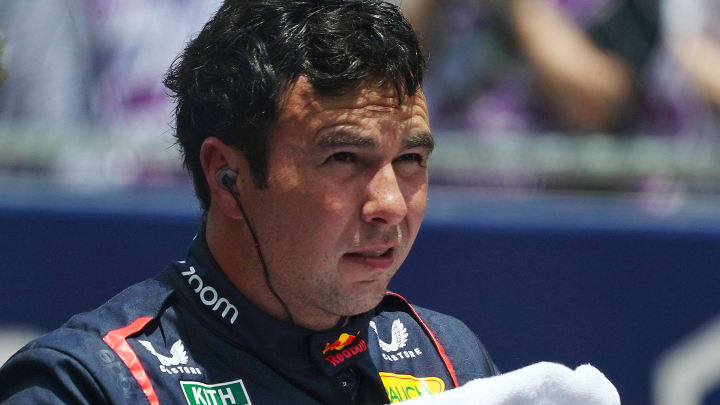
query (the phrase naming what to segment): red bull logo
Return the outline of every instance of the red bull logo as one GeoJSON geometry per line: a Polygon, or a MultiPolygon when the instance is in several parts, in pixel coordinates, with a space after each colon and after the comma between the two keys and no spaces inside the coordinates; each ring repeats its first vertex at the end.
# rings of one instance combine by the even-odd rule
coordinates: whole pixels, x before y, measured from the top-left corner
{"type": "Polygon", "coordinates": [[[361,332],[359,331],[354,335],[350,335],[346,333],[342,333],[336,341],[332,343],[326,343],[324,350],[323,349],[322,354],[326,354],[328,351],[333,350],[339,351],[353,343],[359,334],[361,332]]]}
{"type": "Polygon", "coordinates": [[[367,350],[366,342],[361,338],[359,338],[360,330],[354,336],[343,332],[336,341],[332,343],[326,343],[325,347],[322,352],[323,355],[330,351],[337,352],[337,353],[327,355],[324,359],[335,366],[354,356],[367,350]]]}

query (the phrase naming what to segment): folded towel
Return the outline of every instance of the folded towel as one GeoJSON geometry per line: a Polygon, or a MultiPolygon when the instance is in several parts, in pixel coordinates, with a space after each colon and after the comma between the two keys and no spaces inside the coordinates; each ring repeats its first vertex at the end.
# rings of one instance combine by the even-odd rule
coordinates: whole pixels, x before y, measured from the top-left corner
{"type": "Polygon", "coordinates": [[[470,381],[461,387],[438,394],[416,398],[406,403],[410,405],[576,405],[620,405],[620,397],[615,387],[601,372],[591,365],[581,365],[573,371],[561,364],[546,362],[540,362],[502,375],[470,381]]]}

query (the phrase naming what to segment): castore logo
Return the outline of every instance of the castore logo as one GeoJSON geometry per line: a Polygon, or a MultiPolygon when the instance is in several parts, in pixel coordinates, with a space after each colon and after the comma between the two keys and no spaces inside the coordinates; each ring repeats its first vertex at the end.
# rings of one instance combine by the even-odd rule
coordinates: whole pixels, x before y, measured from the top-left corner
{"type": "Polygon", "coordinates": [[[181,373],[201,375],[202,373],[197,367],[185,367],[189,359],[187,353],[181,340],[178,339],[171,347],[170,352],[171,356],[165,356],[158,353],[150,342],[143,340],[138,340],[139,343],[145,347],[147,351],[154,355],[159,361],[161,363],[160,368],[161,371],[169,374],[176,374],[181,373]]]}
{"type": "Polygon", "coordinates": [[[396,361],[408,358],[413,358],[422,355],[422,351],[419,347],[409,350],[400,351],[400,349],[405,348],[407,344],[409,335],[406,328],[399,318],[392,323],[391,332],[392,339],[390,343],[384,341],[380,338],[375,321],[370,321],[369,325],[375,333],[378,339],[378,343],[381,349],[387,353],[382,353],[383,358],[388,361],[396,361]]]}

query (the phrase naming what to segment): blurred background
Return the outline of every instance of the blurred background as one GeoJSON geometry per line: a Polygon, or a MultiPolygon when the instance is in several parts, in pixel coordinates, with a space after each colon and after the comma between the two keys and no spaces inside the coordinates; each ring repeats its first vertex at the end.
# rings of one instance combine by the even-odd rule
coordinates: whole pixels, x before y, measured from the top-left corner
{"type": "MultiPolygon", "coordinates": [[[[502,370],[511,370],[543,359],[574,366],[590,361],[608,375],[618,388],[624,403],[666,405],[720,404],[720,4],[719,0],[396,0],[418,31],[430,60],[425,85],[437,147],[431,161],[431,190],[427,218],[412,254],[391,287],[418,304],[450,313],[464,320],[479,335],[502,370]]],[[[0,34],[2,38],[0,101],[0,312],[0,363],[32,336],[54,329],[74,313],[92,309],[128,285],[158,273],[170,260],[181,258],[199,223],[199,209],[173,139],[172,103],[160,81],[171,62],[219,6],[220,0],[0,0],[0,34]]]]}

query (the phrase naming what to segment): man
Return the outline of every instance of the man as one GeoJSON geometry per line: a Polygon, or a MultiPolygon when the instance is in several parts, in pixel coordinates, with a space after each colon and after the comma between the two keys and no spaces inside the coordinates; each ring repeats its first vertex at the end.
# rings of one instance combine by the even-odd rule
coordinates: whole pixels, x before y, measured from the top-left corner
{"type": "Polygon", "coordinates": [[[228,0],[171,68],[165,82],[177,99],[176,122],[177,137],[204,213],[202,226],[185,260],[172,263],[159,276],[127,289],[93,312],[75,316],[59,329],[27,345],[0,370],[0,403],[283,404],[377,404],[394,402],[447,390],[473,379],[498,373],[481,344],[468,328],[453,318],[409,305],[403,298],[384,290],[408,254],[422,222],[427,198],[427,162],[433,147],[426,102],[421,89],[424,63],[415,33],[395,7],[375,0],[228,0]]]}

